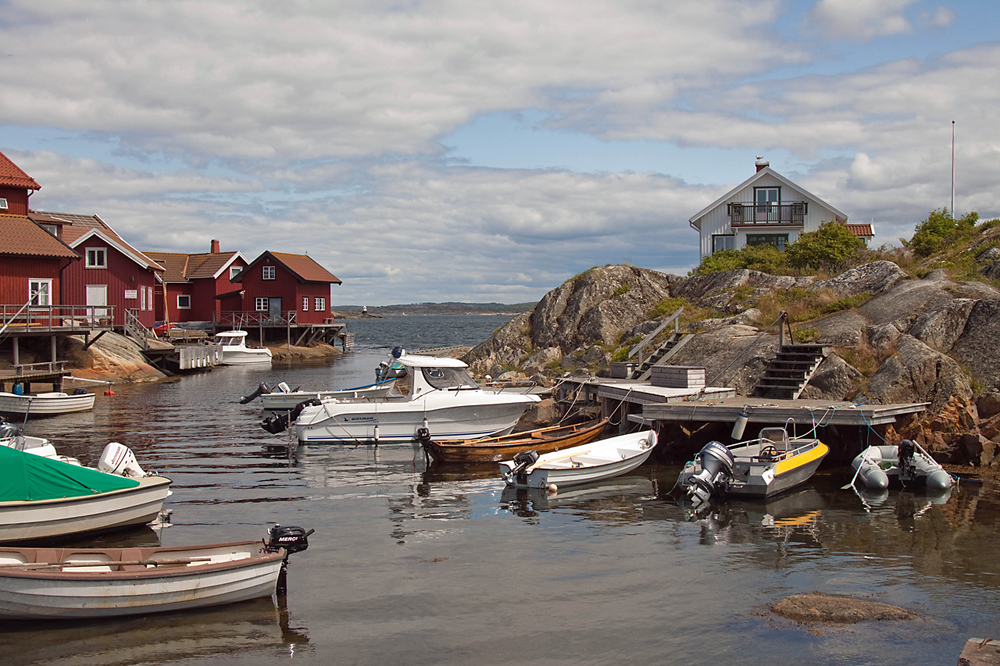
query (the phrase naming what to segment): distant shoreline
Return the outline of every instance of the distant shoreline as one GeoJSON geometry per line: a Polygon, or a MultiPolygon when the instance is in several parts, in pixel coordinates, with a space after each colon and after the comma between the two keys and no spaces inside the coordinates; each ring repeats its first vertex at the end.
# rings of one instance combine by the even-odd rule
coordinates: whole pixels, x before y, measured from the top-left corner
{"type": "Polygon", "coordinates": [[[369,318],[376,318],[388,316],[432,316],[436,315],[469,316],[513,316],[528,311],[534,307],[535,303],[512,304],[489,303],[484,304],[464,303],[420,303],[414,304],[367,307],[366,313],[362,313],[362,306],[347,305],[331,307],[331,310],[335,317],[346,319],[369,318]]]}

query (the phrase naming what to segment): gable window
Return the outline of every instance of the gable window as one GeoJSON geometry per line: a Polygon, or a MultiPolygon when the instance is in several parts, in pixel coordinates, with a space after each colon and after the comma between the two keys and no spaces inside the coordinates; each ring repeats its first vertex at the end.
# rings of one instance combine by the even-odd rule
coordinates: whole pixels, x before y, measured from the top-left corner
{"type": "Polygon", "coordinates": [[[58,237],[58,225],[42,224],[38,225],[44,230],[54,237],[58,237]]]}
{"type": "Polygon", "coordinates": [[[231,282],[244,268],[240,266],[230,266],[229,278],[231,282]]]}
{"type": "Polygon", "coordinates": [[[712,235],[712,251],[713,253],[724,250],[735,250],[735,235],[712,235]]]}
{"type": "Polygon", "coordinates": [[[8,206],[6,198],[0,198],[0,210],[8,210],[8,206]]]}
{"type": "Polygon", "coordinates": [[[775,205],[780,203],[780,187],[759,187],[754,188],[755,202],[758,206],[766,206],[775,205]]]}
{"type": "Polygon", "coordinates": [[[191,309],[191,295],[177,295],[177,309],[191,309]]]}
{"type": "Polygon", "coordinates": [[[746,244],[749,246],[757,246],[770,244],[783,252],[788,242],[788,234],[748,234],[746,244]]]}
{"type": "Polygon", "coordinates": [[[106,248],[86,248],[86,268],[107,268],[106,257],[106,248]]]}
{"type": "Polygon", "coordinates": [[[268,307],[269,299],[265,297],[256,297],[255,300],[255,310],[258,312],[268,312],[268,307]]]}
{"type": "Polygon", "coordinates": [[[276,266],[262,266],[262,280],[276,280],[276,266]]]}
{"type": "Polygon", "coordinates": [[[315,297],[314,308],[315,311],[320,312],[325,311],[326,307],[325,301],[326,301],[325,297],[315,297]]]}
{"type": "Polygon", "coordinates": [[[303,296],[302,299],[302,311],[306,313],[309,309],[309,297],[307,296],[303,296]]]}
{"type": "Polygon", "coordinates": [[[30,304],[34,306],[47,306],[51,305],[52,279],[29,279],[29,286],[30,304]]]}

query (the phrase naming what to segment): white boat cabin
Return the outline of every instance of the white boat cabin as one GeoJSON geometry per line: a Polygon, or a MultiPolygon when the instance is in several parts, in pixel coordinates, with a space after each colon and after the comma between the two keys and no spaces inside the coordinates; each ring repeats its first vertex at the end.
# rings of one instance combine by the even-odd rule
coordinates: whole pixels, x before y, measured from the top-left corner
{"type": "Polygon", "coordinates": [[[847,224],[847,215],[771,169],[767,160],[757,159],[755,174],[691,218],[690,225],[700,233],[700,259],[722,250],[739,250],[746,246],[770,244],[781,250],[798,239],[802,233],[816,231],[824,222],[837,222],[845,225],[856,235],[868,242],[874,235],[871,224],[847,224]]]}

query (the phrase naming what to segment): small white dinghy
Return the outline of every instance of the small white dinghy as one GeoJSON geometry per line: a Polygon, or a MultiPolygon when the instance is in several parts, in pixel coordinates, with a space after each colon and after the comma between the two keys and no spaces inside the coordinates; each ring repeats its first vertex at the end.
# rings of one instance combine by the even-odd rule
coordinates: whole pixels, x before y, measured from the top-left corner
{"type": "Polygon", "coordinates": [[[558,488],[589,483],[626,474],[641,465],[650,455],[657,442],[656,433],[651,429],[602,440],[545,454],[540,456],[534,451],[528,451],[517,455],[513,460],[500,462],[502,477],[508,486],[528,488],[558,488]]]}
{"type": "Polygon", "coordinates": [[[80,548],[0,548],[0,617],[15,619],[72,619],[99,618],[181,610],[232,603],[271,595],[284,586],[283,576],[288,555],[307,549],[309,532],[297,527],[274,526],[267,542],[253,541],[181,547],[84,549],[80,548]]]}
{"type": "Polygon", "coordinates": [[[62,392],[50,392],[25,395],[5,392],[0,392],[0,413],[18,415],[47,416],[93,410],[95,402],[95,394],[81,390],[72,394],[62,392]]]}
{"type": "Polygon", "coordinates": [[[867,488],[874,490],[882,490],[889,487],[890,479],[894,478],[904,483],[923,481],[929,491],[942,491],[952,487],[953,477],[946,471],[918,444],[910,440],[902,440],[899,446],[886,445],[878,446],[870,446],[853,459],[852,466],[856,471],[856,478],[861,480],[867,488]]]}

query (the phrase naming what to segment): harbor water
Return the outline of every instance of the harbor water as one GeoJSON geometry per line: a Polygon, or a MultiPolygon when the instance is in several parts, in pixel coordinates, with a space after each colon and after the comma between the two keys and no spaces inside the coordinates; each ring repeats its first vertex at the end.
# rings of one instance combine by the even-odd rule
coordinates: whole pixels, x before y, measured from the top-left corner
{"type": "Polygon", "coordinates": [[[395,343],[410,349],[479,343],[506,319],[501,317],[396,317],[352,322],[357,351],[319,364],[224,368],[158,383],[115,386],[115,396],[99,395],[94,412],[29,421],[27,433],[51,438],[62,453],[93,463],[109,440],[132,447],[142,466],[173,479],[170,525],[78,540],[78,545],[182,545],[260,538],[272,523],[315,528],[308,550],[290,557],[287,596],[215,609],[96,622],[5,622],[0,628],[3,664],[277,664],[539,664],[954,664],[967,638],[996,636],[1000,628],[999,494],[996,486],[964,481],[946,497],[928,497],[921,489],[870,496],[843,489],[850,471],[824,468],[802,489],[768,502],[724,502],[694,516],[669,495],[680,468],[649,462],[625,477],[552,495],[505,492],[497,470],[430,467],[414,445],[282,447],[289,439],[262,431],[260,403],[237,403],[263,381],[310,389],[357,386],[372,381],[376,365],[395,343]],[[770,606],[790,594],[813,592],[860,597],[901,606],[920,614],[921,620],[833,626],[798,624],[772,614],[770,606]]]}

